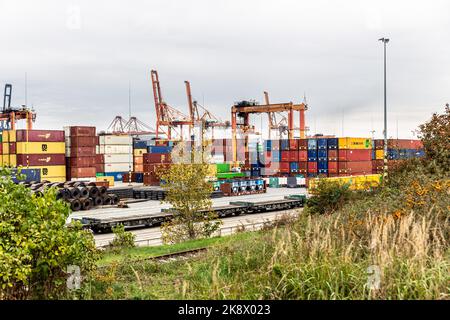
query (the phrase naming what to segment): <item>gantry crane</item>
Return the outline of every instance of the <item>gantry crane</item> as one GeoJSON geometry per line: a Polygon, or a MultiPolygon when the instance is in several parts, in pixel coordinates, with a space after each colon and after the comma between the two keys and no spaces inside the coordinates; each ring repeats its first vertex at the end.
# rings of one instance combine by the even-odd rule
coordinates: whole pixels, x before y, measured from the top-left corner
{"type": "MultiPolygon", "coordinates": [[[[288,139],[294,139],[294,111],[299,111],[300,119],[300,125],[299,129],[300,133],[300,138],[305,138],[305,115],[304,113],[308,108],[305,103],[295,104],[293,102],[272,104],[268,103],[264,105],[259,105],[253,101],[243,101],[233,105],[231,109],[232,127],[233,158],[234,165],[238,167],[237,158],[237,133],[238,127],[244,134],[244,142],[245,152],[248,152],[248,133],[252,128],[250,125],[250,114],[255,114],[268,113],[270,118],[271,114],[278,113],[287,112],[287,121],[288,139]]],[[[265,102],[269,102],[267,98],[265,102]]]]}
{"type": "Polygon", "coordinates": [[[0,120],[2,124],[3,129],[7,129],[16,130],[16,121],[21,120],[26,120],[26,130],[32,130],[32,124],[36,118],[36,113],[24,105],[20,108],[11,108],[12,84],[6,84],[4,89],[4,93],[3,108],[0,114],[0,120]]]}
{"type": "MultiPolygon", "coordinates": [[[[285,132],[286,132],[288,127],[287,125],[287,121],[286,117],[282,113],[268,112],[269,126],[269,139],[271,139],[271,136],[272,130],[276,129],[280,136],[285,132]],[[281,118],[277,122],[277,119],[276,115],[277,115],[281,118]]],[[[270,104],[269,100],[269,96],[267,91],[264,91],[265,104],[268,105],[270,104]]]]}
{"type": "Polygon", "coordinates": [[[214,128],[226,128],[230,127],[230,121],[223,121],[218,118],[208,110],[204,107],[199,104],[196,100],[193,100],[191,90],[190,83],[189,81],[185,81],[186,92],[188,101],[189,111],[191,123],[191,131],[195,125],[198,124],[202,126],[202,132],[207,129],[211,127],[212,138],[214,138],[214,128]]]}
{"type": "Polygon", "coordinates": [[[168,140],[172,139],[172,131],[176,132],[176,128],[180,128],[179,136],[183,141],[183,126],[189,126],[190,129],[193,124],[189,117],[184,114],[176,109],[170,106],[165,102],[164,102],[162,97],[160,84],[158,74],[156,70],[151,70],[151,77],[154,96],[154,100],[156,113],[156,138],[158,138],[160,132],[162,131],[166,133],[168,140]],[[165,131],[160,128],[165,126],[166,130],[165,131]]]}
{"type": "Polygon", "coordinates": [[[138,135],[155,134],[156,136],[156,131],[152,128],[133,116],[127,121],[120,116],[116,116],[111,123],[106,131],[116,135],[138,135]]]}

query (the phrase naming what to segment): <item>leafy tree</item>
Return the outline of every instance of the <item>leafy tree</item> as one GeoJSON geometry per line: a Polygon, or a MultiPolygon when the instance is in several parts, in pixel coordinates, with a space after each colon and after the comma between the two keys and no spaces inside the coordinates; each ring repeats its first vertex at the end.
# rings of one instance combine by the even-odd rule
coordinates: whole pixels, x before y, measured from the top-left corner
{"type": "Polygon", "coordinates": [[[98,255],[92,234],[88,231],[82,229],[80,223],[74,223],[67,227],[66,222],[70,212],[68,205],[63,200],[56,200],[56,190],[52,188],[48,189],[40,196],[32,193],[26,186],[14,183],[11,178],[11,171],[7,169],[0,169],[0,299],[44,299],[68,297],[66,287],[68,275],[66,271],[68,266],[74,265],[80,268],[81,276],[86,276],[94,269],[98,255]]]}
{"type": "Polygon", "coordinates": [[[419,137],[423,143],[427,159],[434,162],[435,164],[446,172],[450,171],[450,108],[447,103],[443,114],[434,113],[429,121],[419,126],[419,137]]]}
{"type": "MultiPolygon", "coordinates": [[[[172,243],[184,241],[190,239],[209,237],[219,228],[222,222],[210,211],[212,204],[210,196],[213,190],[212,185],[207,178],[210,174],[210,168],[209,164],[202,162],[196,162],[190,163],[182,160],[180,163],[175,163],[165,170],[159,170],[158,174],[163,183],[162,186],[167,193],[164,202],[171,204],[174,214],[174,218],[169,222],[164,223],[162,227],[163,241],[167,243],[172,243]]],[[[203,159],[193,150],[194,154],[190,159],[203,159]]]]}

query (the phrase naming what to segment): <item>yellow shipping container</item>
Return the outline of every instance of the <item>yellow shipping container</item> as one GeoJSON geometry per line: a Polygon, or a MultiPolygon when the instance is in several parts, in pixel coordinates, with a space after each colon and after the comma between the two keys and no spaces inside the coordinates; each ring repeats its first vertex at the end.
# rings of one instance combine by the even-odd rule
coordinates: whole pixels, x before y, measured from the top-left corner
{"type": "Polygon", "coordinates": [[[3,165],[8,166],[14,167],[17,166],[17,156],[14,154],[10,154],[8,155],[3,155],[2,160],[3,165]]]}
{"type": "Polygon", "coordinates": [[[109,183],[109,187],[115,186],[114,185],[114,177],[110,176],[104,176],[100,177],[96,177],[96,181],[108,181],[109,183]]]}
{"type": "Polygon", "coordinates": [[[349,184],[349,188],[352,190],[367,190],[371,188],[378,187],[381,182],[381,174],[374,174],[372,175],[348,176],[337,177],[327,178],[321,178],[311,179],[309,182],[309,190],[313,191],[317,186],[319,179],[325,179],[328,181],[336,181],[342,184],[349,184]]]}
{"type": "Polygon", "coordinates": [[[346,137],[344,138],[338,138],[338,148],[341,149],[371,149],[372,147],[372,139],[368,138],[356,138],[346,137]]]}
{"type": "Polygon", "coordinates": [[[48,178],[64,177],[64,182],[65,180],[66,172],[66,168],[63,164],[58,166],[31,166],[28,168],[33,169],[41,169],[41,180],[48,180],[48,178]]]}
{"type": "Polygon", "coordinates": [[[7,142],[5,143],[4,141],[2,144],[2,154],[9,154],[9,143],[7,142]]]}
{"type": "Polygon", "coordinates": [[[134,149],[134,156],[141,156],[146,153],[147,153],[147,149],[134,149]]]}
{"type": "Polygon", "coordinates": [[[2,142],[7,142],[9,141],[9,137],[8,132],[9,131],[6,130],[2,131],[2,142]]]}
{"type": "Polygon", "coordinates": [[[384,150],[376,150],[375,153],[375,158],[378,160],[383,160],[384,158],[384,150]]]}
{"type": "Polygon", "coordinates": [[[46,180],[50,182],[64,182],[66,181],[66,177],[64,176],[60,176],[62,177],[45,177],[45,181],[46,180]]]}
{"type": "Polygon", "coordinates": [[[7,141],[12,142],[16,142],[16,131],[14,130],[9,130],[8,133],[8,138],[9,140],[7,141]]]}
{"type": "Polygon", "coordinates": [[[19,154],[65,154],[65,142],[18,142],[16,146],[16,153],[19,154]]]}

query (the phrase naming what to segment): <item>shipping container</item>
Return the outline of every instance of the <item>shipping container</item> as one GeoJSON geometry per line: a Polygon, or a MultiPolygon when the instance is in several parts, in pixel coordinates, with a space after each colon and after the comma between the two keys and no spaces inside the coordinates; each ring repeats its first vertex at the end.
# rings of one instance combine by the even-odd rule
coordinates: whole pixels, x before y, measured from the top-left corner
{"type": "Polygon", "coordinates": [[[315,149],[310,149],[307,151],[308,157],[308,161],[317,161],[317,150],[315,149]]]}
{"type": "Polygon", "coordinates": [[[308,148],[308,139],[299,139],[298,146],[299,144],[299,150],[307,150],[308,148]]]}
{"type": "Polygon", "coordinates": [[[117,163],[128,163],[133,161],[133,157],[129,154],[98,154],[100,155],[96,155],[96,161],[100,163],[110,164],[117,163]]]}
{"type": "Polygon", "coordinates": [[[67,126],[69,127],[64,127],[65,136],[76,136],[83,137],[81,136],[87,137],[91,137],[96,136],[96,128],[91,126],[67,126]]]}
{"type": "Polygon", "coordinates": [[[143,156],[135,156],[133,160],[133,162],[135,165],[139,165],[143,164],[143,156]]]}
{"type": "Polygon", "coordinates": [[[146,151],[147,145],[147,141],[141,140],[134,140],[133,143],[133,148],[136,149],[145,149],[146,151]]]}
{"type": "Polygon", "coordinates": [[[328,161],[338,161],[338,150],[336,149],[328,149],[328,161]]]}
{"type": "Polygon", "coordinates": [[[62,176],[58,177],[44,177],[46,178],[41,180],[45,181],[44,180],[52,183],[57,182],[65,182],[67,180],[66,177],[67,176],[62,176]]]}
{"type": "Polygon", "coordinates": [[[371,174],[372,172],[372,161],[342,161],[338,162],[338,168],[339,174],[350,174],[348,175],[357,174],[371,174]]]}
{"type": "MultiPolygon", "coordinates": [[[[421,140],[405,139],[388,139],[388,148],[393,149],[423,149],[423,144],[421,140]]],[[[374,143],[375,145],[375,149],[384,149],[384,140],[382,139],[376,139],[374,143]]]]}
{"type": "Polygon", "coordinates": [[[280,149],[284,151],[288,151],[289,149],[289,140],[287,139],[281,139],[280,142],[280,149]]]}
{"type": "Polygon", "coordinates": [[[74,147],[68,148],[66,147],[65,151],[65,155],[68,157],[91,157],[96,156],[96,149],[93,145],[92,147],[80,147],[76,148],[74,147]]]}
{"type": "Polygon", "coordinates": [[[17,165],[27,166],[35,166],[56,165],[65,165],[65,155],[63,154],[18,154],[17,157],[17,165]]]}
{"type": "Polygon", "coordinates": [[[319,161],[328,161],[327,150],[328,149],[318,149],[317,156],[319,161]]]}
{"type": "Polygon", "coordinates": [[[290,152],[288,151],[281,151],[281,161],[289,161],[290,157],[290,152]]]}
{"type": "Polygon", "coordinates": [[[69,174],[68,174],[71,179],[74,178],[82,178],[95,177],[96,175],[96,168],[94,167],[71,167],[68,171],[69,174]]]}
{"type": "Polygon", "coordinates": [[[382,149],[380,150],[375,150],[375,159],[380,160],[384,159],[384,150],[382,149]]]}
{"type": "Polygon", "coordinates": [[[128,163],[112,163],[106,164],[105,162],[104,167],[104,171],[105,173],[116,172],[124,172],[132,170],[132,164],[128,163]]]}
{"type": "Polygon", "coordinates": [[[299,155],[297,150],[293,151],[291,151],[293,150],[289,151],[289,161],[292,162],[298,162],[299,160],[299,155]]]}
{"type": "Polygon", "coordinates": [[[316,162],[309,162],[308,160],[307,165],[308,174],[309,173],[317,173],[318,167],[318,163],[316,162]]]}
{"type": "Polygon", "coordinates": [[[106,175],[105,176],[109,177],[113,177],[114,179],[114,181],[122,181],[123,177],[123,174],[126,172],[108,172],[104,174],[106,175]]]}
{"type": "Polygon", "coordinates": [[[119,145],[128,146],[132,147],[132,137],[127,135],[100,135],[99,138],[99,142],[100,146],[106,145],[115,146],[119,145]]]}
{"type": "Polygon", "coordinates": [[[144,171],[144,167],[143,164],[134,164],[134,171],[137,172],[142,172],[144,171]]]}
{"type": "Polygon", "coordinates": [[[99,148],[99,153],[102,154],[131,154],[132,152],[132,146],[124,145],[100,145],[99,148]]]}
{"type": "Polygon", "coordinates": [[[343,138],[338,138],[338,149],[372,149],[372,139],[368,138],[361,138],[345,137],[343,138]]]}
{"type": "Polygon", "coordinates": [[[170,153],[172,151],[172,147],[164,146],[150,146],[147,149],[149,154],[150,153],[170,153]]]}
{"type": "Polygon", "coordinates": [[[307,172],[308,164],[307,166],[307,161],[299,161],[298,166],[298,171],[299,173],[306,174],[307,172]]]}
{"type": "Polygon", "coordinates": [[[325,149],[326,151],[327,147],[327,138],[320,138],[318,139],[317,140],[317,149],[325,149]]]}
{"type": "Polygon", "coordinates": [[[32,169],[40,169],[41,171],[40,176],[41,174],[41,180],[44,180],[50,177],[65,177],[66,173],[66,169],[65,165],[52,166],[48,165],[46,166],[30,166],[27,168],[32,169]]]}
{"type": "Polygon", "coordinates": [[[89,147],[96,146],[96,137],[88,137],[80,136],[82,137],[76,136],[65,137],[66,147],[76,147],[74,148],[81,147],[89,147]]]}
{"type": "Polygon", "coordinates": [[[328,161],[318,161],[317,164],[318,162],[317,168],[318,166],[318,173],[323,174],[327,174],[328,172],[328,161]]]}
{"type": "Polygon", "coordinates": [[[279,162],[279,172],[282,173],[289,173],[290,169],[290,165],[289,162],[279,162]]]}
{"type": "Polygon", "coordinates": [[[18,142],[16,146],[16,150],[17,154],[54,154],[65,153],[65,142],[18,142]]]}
{"type": "Polygon", "coordinates": [[[338,152],[338,160],[341,161],[368,161],[372,160],[372,149],[339,149],[338,152]]]}
{"type": "Polygon", "coordinates": [[[336,161],[329,161],[328,164],[328,173],[331,174],[338,174],[338,162],[336,161]]]}
{"type": "Polygon", "coordinates": [[[332,150],[338,149],[338,138],[328,138],[327,141],[327,145],[328,149],[334,149],[332,150]]]}
{"type": "Polygon", "coordinates": [[[142,149],[137,149],[135,148],[133,152],[134,156],[141,156],[146,153],[147,153],[147,149],[146,148],[142,149]]]}
{"type": "Polygon", "coordinates": [[[16,138],[17,142],[64,142],[64,131],[58,130],[16,130],[16,138]]]}
{"type": "Polygon", "coordinates": [[[143,158],[144,164],[159,163],[171,163],[171,154],[163,153],[146,153],[148,154],[144,154],[143,158]]]}
{"type": "Polygon", "coordinates": [[[280,162],[281,160],[281,152],[278,150],[272,150],[272,161],[275,162],[280,162]]]}
{"type": "Polygon", "coordinates": [[[19,170],[17,169],[13,170],[11,176],[12,180],[16,183],[21,182],[33,182],[31,181],[39,182],[41,181],[40,174],[41,173],[40,169],[19,168],[19,170]]]}
{"type": "Polygon", "coordinates": [[[317,140],[315,139],[308,139],[308,150],[316,150],[317,148],[317,140]]]}
{"type": "Polygon", "coordinates": [[[301,150],[299,151],[298,152],[298,160],[301,161],[307,161],[308,157],[307,150],[301,150]]]}
{"type": "Polygon", "coordinates": [[[3,155],[2,158],[2,165],[5,166],[16,167],[17,165],[17,155],[13,154],[9,154],[7,155],[3,155]]]}
{"type": "Polygon", "coordinates": [[[67,158],[68,160],[68,165],[71,167],[94,167],[96,163],[96,158],[94,157],[70,157],[72,158],[67,158]]]}
{"type": "Polygon", "coordinates": [[[289,148],[290,150],[294,150],[297,151],[299,147],[298,146],[298,139],[290,139],[289,142],[289,148]]]}

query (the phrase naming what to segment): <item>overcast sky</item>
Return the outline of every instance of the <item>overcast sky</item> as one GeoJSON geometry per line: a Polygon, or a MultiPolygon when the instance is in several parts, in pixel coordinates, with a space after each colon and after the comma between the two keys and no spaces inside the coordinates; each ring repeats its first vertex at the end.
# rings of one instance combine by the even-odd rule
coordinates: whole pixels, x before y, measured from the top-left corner
{"type": "Polygon", "coordinates": [[[313,133],[370,136],[373,129],[376,137],[382,136],[383,112],[383,50],[378,38],[385,36],[391,39],[388,45],[388,80],[389,134],[395,137],[398,129],[399,137],[412,137],[411,131],[450,101],[450,1],[330,1],[200,0],[128,1],[0,0],[0,84],[13,83],[13,103],[16,107],[25,103],[25,72],[28,78],[28,102],[37,112],[36,128],[59,129],[64,125],[94,125],[104,130],[116,115],[128,116],[128,87],[131,82],[132,114],[155,128],[155,115],[150,77],[150,69],[158,69],[164,100],[187,114],[184,80],[190,80],[194,97],[223,119],[229,120],[232,102],[244,99],[255,99],[262,102],[264,89],[270,93],[271,102],[301,102],[305,92],[310,109],[305,120],[313,133]]]}

